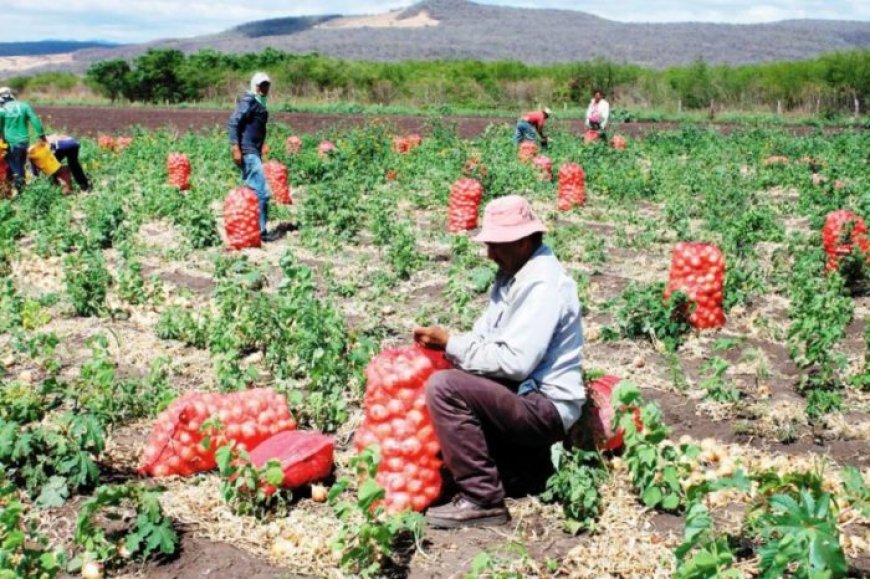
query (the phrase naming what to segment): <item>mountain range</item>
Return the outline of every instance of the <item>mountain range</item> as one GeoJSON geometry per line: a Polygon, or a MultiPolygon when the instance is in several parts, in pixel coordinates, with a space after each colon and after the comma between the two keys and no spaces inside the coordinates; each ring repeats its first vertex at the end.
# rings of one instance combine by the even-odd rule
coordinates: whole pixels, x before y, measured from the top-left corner
{"type": "Polygon", "coordinates": [[[213,35],[155,41],[142,44],[76,50],[67,61],[51,63],[48,68],[83,72],[94,61],[116,58],[133,58],[151,48],[173,48],[188,53],[209,49],[230,53],[258,52],[268,47],[287,52],[304,53],[313,52],[343,58],[380,61],[415,59],[517,60],[532,64],[548,64],[601,58],[656,68],[685,64],[701,58],[710,63],[740,64],[811,58],[828,51],[870,48],[870,21],[794,20],[748,25],[701,23],[631,23],[611,21],[584,12],[568,10],[518,8],[477,4],[467,0],[426,0],[407,8],[369,16],[326,15],[266,20],[248,23],[213,35]]]}

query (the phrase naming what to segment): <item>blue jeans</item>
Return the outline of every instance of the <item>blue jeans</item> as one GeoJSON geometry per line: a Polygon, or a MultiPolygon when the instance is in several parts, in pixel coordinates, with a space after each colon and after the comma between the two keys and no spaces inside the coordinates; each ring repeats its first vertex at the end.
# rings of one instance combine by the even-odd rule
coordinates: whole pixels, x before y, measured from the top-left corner
{"type": "Polygon", "coordinates": [[[539,138],[537,131],[529,122],[521,119],[517,123],[515,133],[513,139],[514,144],[517,145],[524,141],[529,141],[538,142],[539,138]]]}
{"type": "Polygon", "coordinates": [[[28,143],[22,143],[10,146],[6,159],[13,174],[14,186],[19,193],[23,190],[25,183],[25,171],[27,156],[28,143]]]}
{"type": "Polygon", "coordinates": [[[261,235],[265,235],[267,230],[267,225],[268,204],[270,197],[270,193],[265,176],[261,159],[259,155],[255,154],[243,154],[242,175],[245,184],[255,192],[259,201],[259,207],[260,211],[259,218],[260,231],[261,235]]]}

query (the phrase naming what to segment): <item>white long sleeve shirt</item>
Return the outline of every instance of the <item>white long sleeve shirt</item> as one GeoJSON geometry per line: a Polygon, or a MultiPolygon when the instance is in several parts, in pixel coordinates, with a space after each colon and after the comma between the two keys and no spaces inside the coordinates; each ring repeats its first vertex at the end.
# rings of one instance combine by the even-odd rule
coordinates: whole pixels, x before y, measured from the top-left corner
{"type": "Polygon", "coordinates": [[[574,280],[565,271],[549,247],[542,245],[513,278],[498,276],[491,292],[489,305],[470,332],[451,336],[446,347],[447,358],[460,369],[472,373],[520,382],[518,395],[538,390],[552,401],[560,414],[566,432],[580,416],[585,397],[581,366],[583,340],[582,335],[581,309],[574,280]]]}
{"type": "Polygon", "coordinates": [[[593,115],[597,110],[598,119],[601,129],[605,129],[609,119],[609,113],[610,111],[609,104],[603,97],[596,105],[594,99],[591,100],[586,113],[586,127],[590,127],[591,121],[593,115]]]}

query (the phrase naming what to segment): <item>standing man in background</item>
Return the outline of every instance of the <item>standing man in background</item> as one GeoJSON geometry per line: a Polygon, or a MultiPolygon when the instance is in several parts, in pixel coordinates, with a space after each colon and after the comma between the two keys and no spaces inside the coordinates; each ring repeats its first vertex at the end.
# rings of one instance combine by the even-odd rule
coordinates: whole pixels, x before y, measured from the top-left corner
{"type": "Polygon", "coordinates": [[[29,104],[16,100],[12,91],[9,87],[1,87],[0,92],[0,140],[4,140],[9,146],[7,161],[13,174],[14,185],[19,194],[23,191],[25,184],[25,170],[30,139],[30,127],[41,142],[46,142],[45,134],[42,123],[29,104]]]}
{"type": "Polygon", "coordinates": [[[262,151],[266,136],[266,127],[268,120],[267,99],[271,83],[269,76],[261,71],[253,75],[250,84],[250,90],[239,99],[235,110],[229,118],[228,129],[232,158],[235,164],[240,167],[245,184],[255,192],[259,201],[259,222],[261,238],[264,242],[273,240],[275,236],[270,236],[267,232],[268,205],[270,194],[262,164],[262,151]]]}
{"type": "Polygon", "coordinates": [[[606,141],[606,136],[605,132],[609,117],[610,109],[608,101],[604,99],[604,91],[600,89],[596,89],[593,94],[593,97],[588,106],[586,116],[586,120],[585,124],[587,128],[598,132],[601,139],[606,141]]]}

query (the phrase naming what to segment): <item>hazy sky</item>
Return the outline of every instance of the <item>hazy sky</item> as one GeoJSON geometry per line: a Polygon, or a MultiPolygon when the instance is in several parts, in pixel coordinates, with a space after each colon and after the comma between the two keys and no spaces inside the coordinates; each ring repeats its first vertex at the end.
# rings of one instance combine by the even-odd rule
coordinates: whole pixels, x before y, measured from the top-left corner
{"type": "MultiPolygon", "coordinates": [[[[29,41],[46,39],[105,40],[126,43],[134,43],[163,38],[179,38],[219,32],[236,25],[255,20],[282,17],[331,13],[346,14],[373,14],[414,4],[414,0],[302,0],[288,1],[234,0],[66,0],[54,3],[40,3],[33,0],[2,0],[2,34],[0,42],[29,41]]],[[[804,18],[870,20],[870,0],[623,0],[606,2],[579,0],[477,0],[481,3],[538,8],[556,8],[582,10],[613,20],[658,22],[695,21],[749,23],[804,18]]]]}

